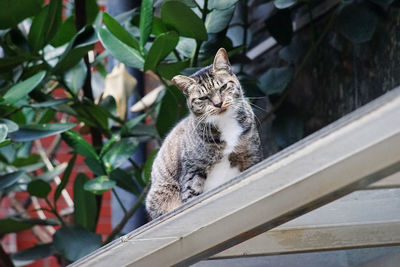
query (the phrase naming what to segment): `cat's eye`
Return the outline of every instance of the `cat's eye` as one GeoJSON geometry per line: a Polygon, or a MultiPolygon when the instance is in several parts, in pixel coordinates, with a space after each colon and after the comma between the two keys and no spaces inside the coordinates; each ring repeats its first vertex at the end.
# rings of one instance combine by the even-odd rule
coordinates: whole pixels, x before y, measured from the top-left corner
{"type": "Polygon", "coordinates": [[[204,101],[202,100],[207,100],[208,98],[208,96],[202,96],[204,97],[200,97],[197,99],[204,101]]]}
{"type": "Polygon", "coordinates": [[[224,91],[227,87],[227,84],[225,84],[221,87],[220,88],[220,92],[224,91]]]}

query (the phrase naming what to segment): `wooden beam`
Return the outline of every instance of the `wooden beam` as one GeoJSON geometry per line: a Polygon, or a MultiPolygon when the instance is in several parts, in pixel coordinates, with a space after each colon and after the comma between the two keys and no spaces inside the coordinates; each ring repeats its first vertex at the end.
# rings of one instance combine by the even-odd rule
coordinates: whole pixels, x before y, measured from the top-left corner
{"type": "Polygon", "coordinates": [[[338,250],[379,246],[400,245],[400,189],[381,189],[372,191],[368,190],[357,191],[291,221],[213,256],[211,259],[253,256],[309,252],[328,250],[338,250]]]}
{"type": "Polygon", "coordinates": [[[400,172],[397,172],[377,182],[372,184],[365,189],[374,189],[393,188],[400,188],[400,172]]]}
{"type": "Polygon", "coordinates": [[[400,171],[400,89],[396,89],[301,141],[254,166],[229,182],[204,194],[166,215],[126,235],[71,265],[74,266],[156,266],[161,264],[165,266],[178,265],[185,266],[206,258],[249,239],[347,194],[394,173],[400,171]]]}

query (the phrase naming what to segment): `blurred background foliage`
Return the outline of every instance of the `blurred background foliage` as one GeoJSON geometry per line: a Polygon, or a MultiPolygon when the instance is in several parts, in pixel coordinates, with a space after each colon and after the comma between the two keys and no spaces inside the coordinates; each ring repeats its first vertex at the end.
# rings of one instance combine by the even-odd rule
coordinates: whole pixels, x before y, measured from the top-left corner
{"type": "MultiPolygon", "coordinates": [[[[57,255],[61,264],[72,262],[111,241],[118,235],[127,219],[133,215],[143,200],[147,191],[153,154],[142,165],[129,159],[142,142],[154,140],[159,144],[174,124],[188,113],[182,93],[169,80],[178,74],[189,75],[210,64],[219,47],[225,48],[249,100],[257,110],[260,125],[273,118],[271,132],[277,149],[284,148],[305,136],[303,123],[299,117],[282,107],[294,82],[327,35],[333,32],[351,44],[358,45],[371,40],[380,24],[385,22],[387,11],[400,5],[393,0],[339,0],[325,16],[324,23],[315,23],[312,10],[319,4],[333,1],[309,0],[168,0],[162,1],[142,0],[140,7],[114,17],[100,10],[95,0],[78,0],[72,1],[52,0],[45,3],[41,0],[5,0],[0,2],[0,43],[2,55],[0,61],[0,198],[6,198],[16,192],[29,192],[30,198],[43,199],[46,205],[38,208],[53,213],[54,219],[37,219],[18,212],[0,220],[0,236],[30,228],[36,225],[60,226],[53,236],[53,241],[10,255],[14,263],[31,261],[51,255],[57,255]],[[104,79],[106,59],[109,54],[127,66],[147,71],[159,82],[162,88],[137,117],[129,120],[117,116],[117,100],[110,95],[97,101],[93,79],[104,79]],[[105,241],[96,233],[102,194],[117,186],[139,197],[134,207],[125,207],[120,203],[126,215],[105,241]],[[279,63],[267,70],[250,71],[253,61],[248,55],[249,49],[271,37],[278,44],[275,52],[279,57],[279,63]],[[82,155],[92,174],[79,173],[74,180],[73,220],[66,220],[60,213],[57,203],[71,178],[77,155],[82,155]],[[295,23],[302,14],[309,17],[313,40],[305,45],[295,40],[295,23]],[[57,162],[57,148],[61,139],[70,146],[72,157],[68,162],[57,162]],[[49,150],[44,151],[39,139],[54,135],[58,136],[49,150]],[[93,47],[100,41],[105,49],[102,53],[93,53],[93,47]],[[119,168],[125,161],[130,161],[131,168],[119,168]],[[271,103],[269,108],[258,99],[269,99],[271,103]],[[55,97],[54,90],[62,90],[62,97],[55,97]],[[91,144],[82,135],[86,133],[90,133],[91,144]],[[93,75],[94,69],[101,75],[93,75]],[[53,192],[50,184],[56,184],[53,192]]],[[[28,201],[27,209],[34,210],[28,201]]]]}

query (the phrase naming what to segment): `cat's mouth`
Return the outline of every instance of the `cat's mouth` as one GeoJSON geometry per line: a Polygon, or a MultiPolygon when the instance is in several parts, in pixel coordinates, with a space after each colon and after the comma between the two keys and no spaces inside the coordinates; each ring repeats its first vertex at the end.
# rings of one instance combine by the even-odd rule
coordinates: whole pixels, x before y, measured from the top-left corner
{"type": "Polygon", "coordinates": [[[223,107],[217,111],[219,113],[217,114],[221,114],[227,111],[228,108],[227,107],[223,107]]]}

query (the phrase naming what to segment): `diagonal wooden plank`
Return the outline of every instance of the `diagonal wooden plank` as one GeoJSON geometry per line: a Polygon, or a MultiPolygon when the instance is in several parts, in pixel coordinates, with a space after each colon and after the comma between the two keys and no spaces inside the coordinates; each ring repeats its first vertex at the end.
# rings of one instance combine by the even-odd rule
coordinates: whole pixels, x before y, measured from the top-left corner
{"type": "Polygon", "coordinates": [[[396,89],[291,147],[260,163],[226,184],[207,193],[179,208],[172,213],[162,217],[98,250],[73,264],[72,266],[156,266],[160,264],[165,266],[178,265],[184,266],[215,254],[273,228],[289,220],[304,214],[316,208],[400,170],[400,89],[396,89]]]}
{"type": "Polygon", "coordinates": [[[379,246],[400,245],[400,189],[379,189],[371,191],[367,190],[357,191],[295,219],[213,256],[211,259],[281,254],[311,252],[329,250],[338,250],[379,246]]]}

